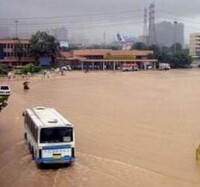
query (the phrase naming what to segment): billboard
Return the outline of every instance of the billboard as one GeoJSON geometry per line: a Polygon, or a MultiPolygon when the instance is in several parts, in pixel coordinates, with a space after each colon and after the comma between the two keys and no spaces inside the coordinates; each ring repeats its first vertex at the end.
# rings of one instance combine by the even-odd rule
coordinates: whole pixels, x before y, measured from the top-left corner
{"type": "Polygon", "coordinates": [[[62,48],[65,47],[63,48],[68,48],[69,47],[69,43],[66,41],[59,41],[60,47],[62,48]]]}
{"type": "Polygon", "coordinates": [[[132,43],[135,42],[136,39],[134,37],[126,35],[123,35],[119,33],[118,32],[115,36],[115,41],[116,41],[120,43],[130,43],[128,42],[132,43]]]}

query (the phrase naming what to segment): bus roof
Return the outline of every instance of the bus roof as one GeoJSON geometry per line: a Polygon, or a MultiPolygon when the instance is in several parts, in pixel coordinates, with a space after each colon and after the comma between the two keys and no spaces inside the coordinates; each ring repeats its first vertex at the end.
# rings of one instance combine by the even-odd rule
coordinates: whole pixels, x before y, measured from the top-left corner
{"type": "Polygon", "coordinates": [[[53,108],[43,107],[44,106],[40,107],[28,108],[26,111],[33,120],[37,126],[41,128],[46,127],[73,127],[73,125],[66,119],[54,109],[53,108]]]}

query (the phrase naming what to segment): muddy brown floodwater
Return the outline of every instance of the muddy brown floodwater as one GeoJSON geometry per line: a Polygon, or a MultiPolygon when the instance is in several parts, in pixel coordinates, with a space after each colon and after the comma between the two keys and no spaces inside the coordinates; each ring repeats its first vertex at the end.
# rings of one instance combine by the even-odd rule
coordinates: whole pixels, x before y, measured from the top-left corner
{"type": "Polygon", "coordinates": [[[9,81],[1,79],[1,83],[7,83],[11,86],[12,92],[7,105],[0,114],[0,187],[108,187],[196,187],[200,187],[200,166],[195,159],[195,150],[200,141],[200,70],[173,70],[172,71],[120,72],[68,72],[65,76],[54,78],[43,78],[39,76],[30,80],[30,91],[24,92],[22,88],[22,80],[9,81]],[[23,122],[22,113],[25,108],[41,105],[53,107],[75,124],[76,134],[76,160],[74,166],[42,169],[38,168],[28,152],[23,139],[23,122]]]}

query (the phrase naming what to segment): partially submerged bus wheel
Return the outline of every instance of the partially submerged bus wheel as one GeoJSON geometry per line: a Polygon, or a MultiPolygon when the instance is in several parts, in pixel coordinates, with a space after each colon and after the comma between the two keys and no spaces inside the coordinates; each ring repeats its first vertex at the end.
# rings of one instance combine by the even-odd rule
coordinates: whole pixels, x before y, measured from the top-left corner
{"type": "Polygon", "coordinates": [[[29,152],[32,153],[32,148],[30,143],[29,141],[28,146],[29,152]]]}
{"type": "Polygon", "coordinates": [[[34,151],[33,146],[31,150],[32,158],[32,159],[36,158],[34,156],[34,151]]]}
{"type": "Polygon", "coordinates": [[[200,145],[199,145],[196,150],[196,160],[199,161],[200,159],[200,145]]]}
{"type": "Polygon", "coordinates": [[[24,133],[24,139],[27,140],[27,135],[28,134],[24,133]]]}

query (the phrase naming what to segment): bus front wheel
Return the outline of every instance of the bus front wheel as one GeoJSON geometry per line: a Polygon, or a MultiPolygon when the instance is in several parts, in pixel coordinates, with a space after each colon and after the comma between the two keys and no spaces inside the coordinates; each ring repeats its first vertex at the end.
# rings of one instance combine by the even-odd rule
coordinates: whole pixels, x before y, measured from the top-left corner
{"type": "Polygon", "coordinates": [[[27,140],[27,135],[28,134],[24,133],[24,139],[27,140]]]}
{"type": "Polygon", "coordinates": [[[200,158],[199,153],[199,149],[197,147],[196,152],[196,159],[198,162],[200,158]]]}

